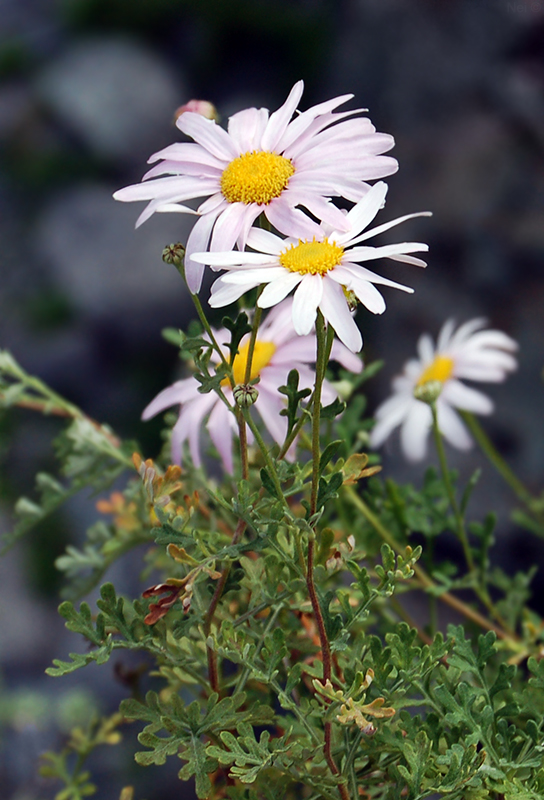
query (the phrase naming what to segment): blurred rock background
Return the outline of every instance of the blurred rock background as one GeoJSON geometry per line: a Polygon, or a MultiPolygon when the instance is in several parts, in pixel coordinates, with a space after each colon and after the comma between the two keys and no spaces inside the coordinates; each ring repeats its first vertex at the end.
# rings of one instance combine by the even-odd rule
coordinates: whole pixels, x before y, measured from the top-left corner
{"type": "MultiPolygon", "coordinates": [[[[158,424],[138,422],[142,407],[176,375],[176,352],[159,335],[165,326],[185,326],[192,313],[179,277],[159,259],[164,244],[187,238],[188,222],[182,215],[157,215],[136,232],[137,205],[114,203],[111,192],[141,178],[149,154],[180,138],[172,122],[175,109],[191,98],[211,99],[224,117],[247,105],[278,107],[296,79],[306,80],[302,108],[344,92],[354,92],[356,107],[365,106],[378,129],[395,135],[400,172],[391,178],[386,218],[429,208],[435,217],[403,226],[403,238],[430,242],[429,269],[424,273],[404,265],[384,266],[388,274],[415,287],[414,297],[388,292],[388,312],[379,319],[360,311],[367,361],[384,356],[388,364],[369,389],[372,408],[387,394],[390,378],[412,354],[420,332],[436,333],[447,316],[461,321],[481,314],[520,341],[520,369],[506,384],[489,388],[498,412],[483,424],[533,491],[542,488],[544,465],[543,442],[544,288],[544,0],[113,0],[0,0],[0,346],[10,349],[23,366],[122,435],[136,435],[148,456],[159,450],[158,424]]],[[[0,784],[4,800],[47,800],[56,790],[35,775],[39,752],[60,745],[71,722],[87,717],[94,698],[104,711],[112,711],[124,690],[95,669],[58,683],[42,674],[51,659],[78,647],[56,613],[59,579],[52,563],[69,541],[77,541],[95,516],[93,500],[77,497],[65,512],[51,519],[0,562],[0,640],[2,651],[0,734],[6,743],[0,758],[0,784]]],[[[16,497],[31,490],[36,468],[52,468],[50,439],[58,424],[20,412],[0,417],[0,527],[10,528],[9,508],[16,497]]],[[[128,742],[95,762],[100,800],[117,800],[123,783],[137,782],[138,799],[161,800],[189,791],[177,782],[174,770],[136,769],[128,742]]],[[[503,517],[497,549],[509,571],[544,560],[541,547],[503,517]]],[[[511,500],[487,467],[473,510],[476,516],[494,505],[506,513],[511,500]]],[[[404,465],[394,440],[384,451],[384,468],[397,478],[420,482],[424,468],[404,465]]],[[[466,477],[479,465],[479,456],[451,453],[451,461],[466,477]]],[[[127,559],[114,577],[129,591],[139,566],[127,559]]]]}

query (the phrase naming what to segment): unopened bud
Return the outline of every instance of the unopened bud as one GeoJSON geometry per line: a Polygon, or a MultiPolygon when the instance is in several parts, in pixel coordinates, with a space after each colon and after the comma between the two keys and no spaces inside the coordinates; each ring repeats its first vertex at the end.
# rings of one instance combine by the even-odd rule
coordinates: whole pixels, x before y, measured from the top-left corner
{"type": "Polygon", "coordinates": [[[162,259],[165,263],[174,265],[178,268],[184,266],[185,246],[179,242],[166,246],[163,250],[162,255],[162,259]]]}
{"type": "Polygon", "coordinates": [[[237,384],[233,390],[233,394],[235,401],[240,408],[247,408],[255,403],[258,397],[258,391],[253,385],[247,384],[237,384]]]}
{"type": "Polygon", "coordinates": [[[219,115],[215,106],[210,101],[193,99],[187,103],[179,107],[175,112],[175,119],[177,120],[183,113],[188,112],[196,113],[210,120],[219,121],[219,115]]]}
{"type": "Polygon", "coordinates": [[[443,388],[443,382],[436,380],[431,380],[415,387],[413,393],[415,398],[430,405],[436,402],[443,388]]]}

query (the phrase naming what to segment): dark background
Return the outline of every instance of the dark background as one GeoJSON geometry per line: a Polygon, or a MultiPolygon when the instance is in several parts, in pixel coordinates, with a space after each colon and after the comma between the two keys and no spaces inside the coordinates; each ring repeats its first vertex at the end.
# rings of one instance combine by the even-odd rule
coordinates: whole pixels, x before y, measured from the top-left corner
{"type": "MultiPolygon", "coordinates": [[[[159,259],[163,245],[186,237],[190,220],[180,215],[156,215],[135,233],[133,225],[142,205],[114,203],[113,190],[141,179],[149,154],[180,138],[173,124],[174,109],[191,98],[211,99],[224,118],[249,104],[276,109],[297,79],[306,80],[301,108],[352,91],[355,107],[366,106],[377,129],[395,135],[400,171],[389,179],[390,191],[383,220],[414,211],[432,209],[434,218],[414,221],[391,233],[391,240],[416,239],[431,245],[427,272],[401,264],[383,265],[385,273],[417,289],[413,297],[385,289],[388,311],[380,318],[360,311],[365,361],[385,357],[388,365],[369,388],[371,408],[387,395],[390,378],[412,354],[420,332],[435,333],[449,315],[460,321],[481,314],[519,340],[520,369],[506,384],[488,388],[497,404],[497,413],[483,424],[532,491],[542,487],[543,246],[544,242],[544,0],[139,0],[0,0],[0,346],[9,348],[24,367],[123,435],[137,436],[147,456],[159,450],[158,424],[139,423],[142,407],[176,375],[177,354],[159,335],[165,325],[184,327],[192,314],[180,278],[159,259]]],[[[110,665],[59,681],[42,675],[50,660],[80,646],[55,613],[59,580],[52,562],[69,541],[79,542],[95,515],[93,500],[79,498],[0,562],[2,671],[0,784],[4,800],[47,800],[55,790],[34,775],[38,756],[44,748],[59,747],[71,722],[85,719],[94,700],[109,713],[124,690],[110,679],[110,665]]],[[[9,508],[18,494],[31,492],[35,469],[52,469],[50,440],[57,423],[20,412],[0,417],[0,527],[10,528],[9,508]]],[[[125,746],[103,750],[95,763],[100,800],[116,800],[124,783],[137,784],[136,800],[163,800],[186,791],[175,779],[176,763],[162,770],[132,767],[133,735],[129,730],[125,746]]],[[[503,514],[496,553],[509,571],[544,559],[533,539],[507,521],[510,498],[488,467],[472,508],[475,517],[496,505],[503,514]]],[[[394,440],[384,450],[387,473],[419,484],[425,466],[406,466],[394,440]]],[[[137,578],[138,562],[126,560],[112,577],[126,589],[137,578]]],[[[468,476],[481,459],[452,452],[451,463],[468,476]]]]}

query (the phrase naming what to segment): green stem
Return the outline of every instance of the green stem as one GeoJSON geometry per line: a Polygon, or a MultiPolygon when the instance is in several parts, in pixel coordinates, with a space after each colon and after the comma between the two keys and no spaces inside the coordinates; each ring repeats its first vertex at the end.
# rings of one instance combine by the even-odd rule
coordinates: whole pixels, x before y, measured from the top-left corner
{"type": "MultiPolygon", "coordinates": [[[[519,500],[523,503],[534,513],[532,506],[535,499],[514,473],[510,467],[498,452],[488,436],[483,429],[475,416],[467,411],[460,411],[461,416],[465,422],[483,452],[494,467],[504,480],[510,487],[519,500]]],[[[540,522],[544,521],[540,517],[540,522]]]]}
{"type": "MultiPolygon", "coordinates": [[[[445,590],[438,595],[440,600],[484,629],[494,631],[498,637],[507,642],[509,647],[514,651],[519,650],[517,643],[518,638],[515,634],[495,625],[472,608],[449,592],[445,590]]],[[[351,503],[357,508],[385,542],[397,553],[404,555],[405,549],[384,526],[371,509],[351,486],[344,486],[343,490],[351,503]]],[[[414,572],[424,590],[436,590],[438,586],[420,565],[414,564],[414,572]]]]}
{"type": "Polygon", "coordinates": [[[461,543],[463,549],[469,572],[474,572],[474,562],[465,528],[464,519],[457,502],[448,467],[442,436],[438,424],[436,403],[432,402],[430,405],[432,413],[433,429],[433,433],[443,479],[446,490],[453,513],[456,521],[457,535],[461,543]]]}
{"type": "Polygon", "coordinates": [[[288,505],[282,490],[275,466],[270,456],[267,446],[263,439],[258,427],[252,418],[248,408],[243,408],[242,411],[245,421],[252,432],[264,458],[268,472],[274,484],[278,499],[282,499],[286,507],[288,505]]]}
{"type": "MultiPolygon", "coordinates": [[[[277,618],[283,607],[283,604],[279,604],[270,616],[264,629],[257,643],[255,653],[253,657],[256,659],[264,643],[266,637],[270,631],[275,625],[277,618]]],[[[243,690],[252,670],[246,667],[240,676],[233,691],[234,696],[243,690]]]]}
{"type": "MultiPolygon", "coordinates": [[[[318,309],[316,321],[317,352],[316,359],[316,373],[313,400],[312,435],[312,477],[310,507],[310,520],[316,516],[320,471],[320,425],[321,395],[327,360],[327,356],[330,352],[335,331],[329,326],[327,331],[322,313],[318,309]]],[[[332,675],[332,660],[331,649],[315,585],[314,574],[315,532],[309,537],[308,546],[306,582],[314,616],[318,630],[321,647],[323,663],[323,684],[330,680],[332,675]]],[[[340,772],[332,754],[332,724],[327,720],[324,724],[324,755],[332,775],[339,777],[340,772]]],[[[337,786],[343,800],[347,800],[349,796],[346,784],[342,782],[337,786]]]]}
{"type": "MultiPolygon", "coordinates": [[[[258,331],[262,315],[262,309],[258,306],[256,306],[251,334],[249,343],[244,380],[244,384],[249,384],[251,379],[251,373],[252,363],[257,336],[258,331]]],[[[257,295],[257,300],[261,293],[262,288],[257,295]]]]}
{"type": "Polygon", "coordinates": [[[226,373],[232,385],[233,384],[232,371],[231,367],[218,343],[211,327],[205,315],[199,298],[197,294],[191,294],[191,297],[200,320],[200,321],[209,337],[211,343],[219,356],[222,363],[226,370],[226,373]]]}

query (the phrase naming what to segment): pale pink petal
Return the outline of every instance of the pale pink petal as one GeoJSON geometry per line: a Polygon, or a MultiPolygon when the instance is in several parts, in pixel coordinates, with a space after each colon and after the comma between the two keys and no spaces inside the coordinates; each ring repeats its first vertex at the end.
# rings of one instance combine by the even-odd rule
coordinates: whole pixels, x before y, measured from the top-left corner
{"type": "Polygon", "coordinates": [[[161,391],[145,408],[141,416],[142,420],[147,421],[159,413],[174,405],[183,403],[198,396],[198,387],[193,378],[188,378],[179,381],[161,391]]]}
{"type": "Polygon", "coordinates": [[[225,471],[232,475],[234,470],[232,446],[232,432],[230,418],[232,415],[228,408],[222,401],[218,401],[212,411],[206,426],[212,442],[216,448],[221,458],[225,471]]]}
{"type": "Polygon", "coordinates": [[[212,230],[217,217],[215,213],[210,213],[199,218],[189,235],[186,246],[185,261],[185,274],[188,287],[191,293],[196,294],[200,290],[204,268],[204,265],[193,260],[192,256],[194,252],[205,250],[208,246],[212,230]]]}
{"type": "Polygon", "coordinates": [[[229,118],[228,127],[228,132],[235,144],[238,150],[240,155],[257,150],[261,150],[261,139],[269,118],[268,110],[261,108],[249,108],[236,113],[229,118]]]}
{"type": "Polygon", "coordinates": [[[244,218],[245,204],[241,203],[229,203],[228,207],[221,214],[218,218],[213,230],[210,246],[211,251],[231,251],[242,228],[244,218]]]}
{"type": "Polygon", "coordinates": [[[280,384],[277,386],[272,385],[270,381],[265,382],[262,378],[261,384],[257,386],[259,393],[255,406],[273,440],[280,445],[284,442],[287,429],[287,421],[285,417],[280,415],[280,411],[285,407],[285,398],[277,390],[280,384]]]}
{"type": "Polygon", "coordinates": [[[302,239],[309,239],[320,236],[321,230],[318,224],[313,221],[304,213],[301,210],[290,207],[286,201],[285,197],[288,193],[288,189],[282,196],[271,201],[264,209],[265,216],[275,228],[282,233],[291,236],[302,239]]]}
{"type": "Polygon", "coordinates": [[[302,96],[304,85],[303,81],[298,81],[291,90],[284,104],[277,110],[271,114],[265,130],[261,138],[261,149],[267,151],[275,151],[279,142],[284,134],[302,96]]]}
{"type": "Polygon", "coordinates": [[[347,370],[356,374],[360,373],[363,368],[363,363],[360,357],[351,350],[336,340],[334,340],[331,352],[331,359],[336,361],[347,370]]]}
{"type": "Polygon", "coordinates": [[[239,155],[236,146],[226,131],[225,131],[212,120],[209,120],[197,113],[191,112],[187,112],[179,116],[175,124],[181,131],[192,138],[214,156],[220,160],[229,162],[239,155]]]}

